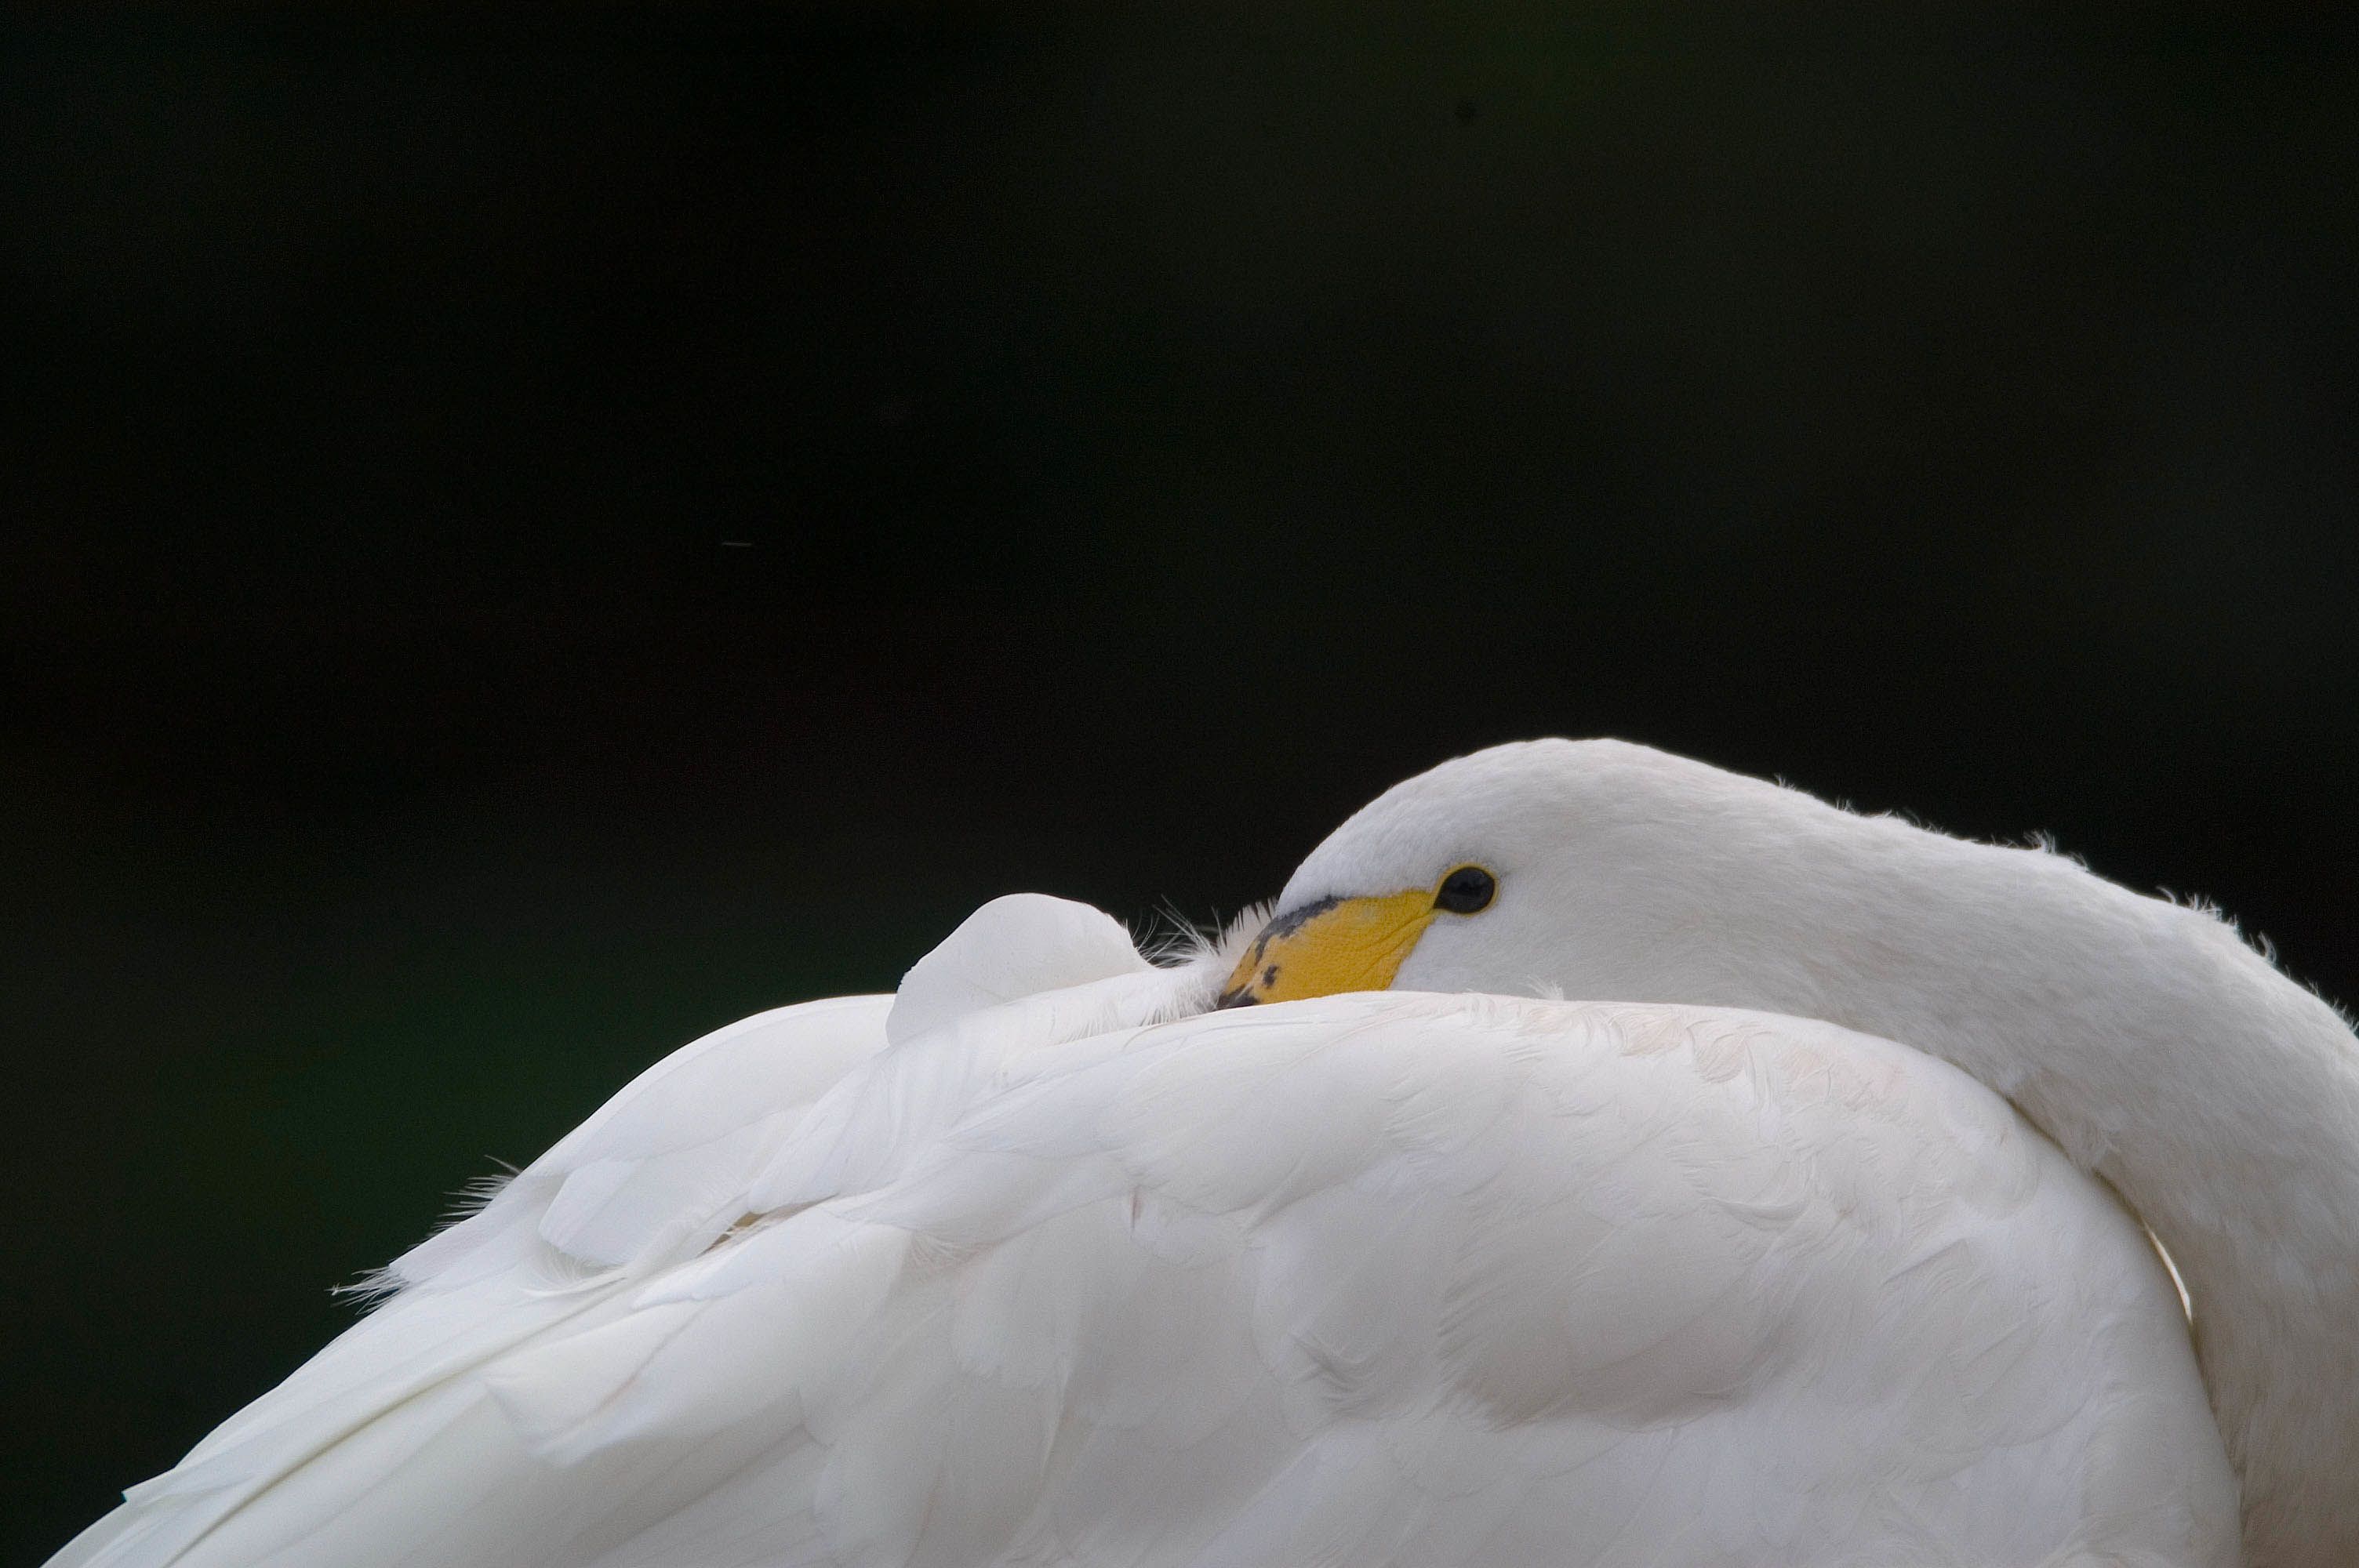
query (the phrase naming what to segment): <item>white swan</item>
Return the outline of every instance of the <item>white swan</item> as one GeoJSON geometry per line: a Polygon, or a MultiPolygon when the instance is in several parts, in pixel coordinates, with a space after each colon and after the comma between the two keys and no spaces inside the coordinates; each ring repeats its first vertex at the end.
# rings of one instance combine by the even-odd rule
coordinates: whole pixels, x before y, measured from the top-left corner
{"type": "Polygon", "coordinates": [[[1347,822],[1302,865],[1266,929],[1176,968],[1151,968],[1104,915],[1028,894],[985,906],[887,998],[843,998],[748,1019],[661,1062],[470,1217],[395,1264],[390,1301],[52,1560],[87,1565],[723,1564],[2234,1563],[2277,1568],[2359,1563],[2359,1055],[2343,1022],[2206,915],[2128,893],[2050,854],[1967,844],[1619,742],[1540,742],[1475,754],[1402,784],[1347,822]],[[2180,1263],[2201,1329],[2201,1374],[2175,1290],[2120,1201],[2180,1263]]]}

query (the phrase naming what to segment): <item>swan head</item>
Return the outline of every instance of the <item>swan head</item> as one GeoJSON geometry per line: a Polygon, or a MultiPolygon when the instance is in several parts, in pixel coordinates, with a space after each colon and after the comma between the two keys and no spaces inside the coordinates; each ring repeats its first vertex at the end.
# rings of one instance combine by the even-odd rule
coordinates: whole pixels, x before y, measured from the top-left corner
{"type": "Polygon", "coordinates": [[[1237,1006],[1360,990],[1497,991],[1643,1000],[1674,988],[1694,1001],[1719,988],[1691,965],[1717,966],[1744,943],[1701,943],[1697,930],[1679,940],[1680,888],[1694,891],[1698,837],[1728,821],[1714,802],[1745,792],[1786,792],[1641,746],[1611,741],[1548,740],[1504,745],[1456,759],[1393,787],[1347,820],[1302,862],[1223,986],[1220,1005],[1237,1006]]]}

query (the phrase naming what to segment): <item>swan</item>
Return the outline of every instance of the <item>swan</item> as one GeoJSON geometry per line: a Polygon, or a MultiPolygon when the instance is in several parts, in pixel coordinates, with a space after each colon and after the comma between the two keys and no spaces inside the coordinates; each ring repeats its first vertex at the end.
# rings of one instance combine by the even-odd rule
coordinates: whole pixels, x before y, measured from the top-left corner
{"type": "Polygon", "coordinates": [[[839,998],[757,1014],[664,1058],[470,1215],[390,1265],[375,1311],[52,1558],[52,1568],[357,1568],[363,1564],[1447,1564],[2031,1563],[2318,1568],[2359,1562],[2359,1057],[2343,1020],[2206,913],[2131,893],[2047,851],[1967,843],[1625,742],[1545,741],[1474,752],[1395,786],[1320,844],[1267,911],[1173,964],[1151,964],[1108,915],[1033,893],[985,904],[886,997],[839,998]]]}

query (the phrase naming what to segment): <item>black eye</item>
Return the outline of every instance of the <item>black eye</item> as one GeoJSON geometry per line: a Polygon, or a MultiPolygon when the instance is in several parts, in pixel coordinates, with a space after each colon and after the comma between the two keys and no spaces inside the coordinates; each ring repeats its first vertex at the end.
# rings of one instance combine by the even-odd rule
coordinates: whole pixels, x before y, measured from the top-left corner
{"type": "Polygon", "coordinates": [[[1434,899],[1435,907],[1443,911],[1463,914],[1478,913],[1488,906],[1495,896],[1497,885],[1493,874],[1480,866],[1469,865],[1453,870],[1441,882],[1434,899]]]}

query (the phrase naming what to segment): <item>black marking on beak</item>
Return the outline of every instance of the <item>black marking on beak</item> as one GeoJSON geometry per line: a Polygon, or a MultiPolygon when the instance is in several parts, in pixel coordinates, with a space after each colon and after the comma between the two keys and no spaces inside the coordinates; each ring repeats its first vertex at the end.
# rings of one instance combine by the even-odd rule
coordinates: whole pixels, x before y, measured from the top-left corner
{"type": "Polygon", "coordinates": [[[1258,976],[1221,993],[1216,1000],[1215,1011],[1258,1004],[1262,999],[1254,992],[1256,985],[1265,989],[1275,985],[1278,976],[1279,965],[1260,966],[1271,940],[1290,935],[1313,919],[1343,902],[1341,897],[1332,895],[1310,902],[1271,920],[1256,937],[1249,953],[1253,963],[1261,968],[1258,976]]]}
{"type": "Polygon", "coordinates": [[[1272,919],[1256,940],[1255,954],[1258,959],[1270,939],[1292,935],[1311,920],[1343,903],[1340,896],[1331,895],[1305,904],[1272,919]]]}
{"type": "Polygon", "coordinates": [[[1264,968],[1256,978],[1222,993],[1216,1002],[1216,1010],[1259,1004],[1262,999],[1253,988],[1257,987],[1265,990],[1276,986],[1280,971],[1280,966],[1273,964],[1264,968]]]}

